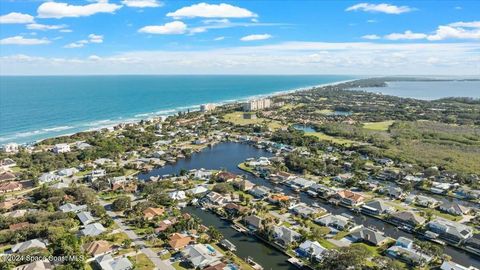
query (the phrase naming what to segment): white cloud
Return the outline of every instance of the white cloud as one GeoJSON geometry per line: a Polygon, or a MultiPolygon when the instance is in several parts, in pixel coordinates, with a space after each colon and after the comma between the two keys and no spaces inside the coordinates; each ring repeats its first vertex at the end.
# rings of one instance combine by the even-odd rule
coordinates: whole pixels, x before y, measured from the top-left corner
{"type": "Polygon", "coordinates": [[[69,29],[61,29],[60,32],[65,33],[70,33],[74,31],[70,29],[69,29]]]}
{"type": "Polygon", "coordinates": [[[89,42],[92,43],[103,43],[103,35],[99,35],[91,34],[87,37],[89,38],[89,42]]]}
{"type": "Polygon", "coordinates": [[[6,38],[0,40],[0,44],[3,45],[38,45],[47,44],[51,42],[47,39],[26,38],[22,36],[15,36],[6,38]]]}
{"type": "Polygon", "coordinates": [[[252,41],[263,40],[270,39],[272,36],[269,34],[252,34],[254,35],[249,35],[245,36],[240,39],[242,41],[252,41]]]}
{"type": "Polygon", "coordinates": [[[377,12],[389,14],[399,14],[409,12],[413,10],[413,9],[407,6],[397,6],[383,3],[379,4],[361,3],[354,5],[347,8],[346,11],[357,11],[359,10],[367,12],[377,12]]]}
{"type": "Polygon", "coordinates": [[[424,39],[428,37],[429,36],[423,33],[413,33],[412,31],[408,30],[403,33],[392,33],[388,35],[387,35],[383,38],[390,40],[403,40],[408,39],[406,40],[424,39]]]}
{"type": "Polygon", "coordinates": [[[88,34],[88,39],[81,40],[65,45],[64,48],[68,48],[70,49],[77,48],[81,48],[90,43],[103,43],[103,35],[90,34],[89,36],[88,34]]]}
{"type": "Polygon", "coordinates": [[[4,15],[0,16],[0,24],[17,24],[34,23],[34,17],[28,14],[19,13],[15,12],[11,12],[11,13],[4,15]]]}
{"type": "Polygon", "coordinates": [[[122,3],[123,4],[129,7],[140,8],[150,8],[159,7],[163,6],[163,3],[156,0],[123,0],[122,3]]]}
{"type": "Polygon", "coordinates": [[[465,75],[474,74],[480,67],[480,57],[477,52],[480,48],[480,43],[383,43],[361,42],[330,43],[324,42],[293,42],[288,42],[258,46],[244,46],[203,50],[179,50],[135,51],[81,58],[45,58],[33,56],[0,56],[0,64],[4,74],[142,74],[183,74],[187,73],[208,74],[249,74],[254,70],[261,74],[365,74],[366,70],[370,74],[401,75],[416,74],[430,75],[434,74],[465,75]]]}
{"type": "Polygon", "coordinates": [[[189,6],[181,8],[173,12],[166,13],[168,17],[181,18],[193,18],[197,17],[208,18],[244,18],[257,17],[256,14],[246,9],[239,7],[223,3],[217,4],[200,3],[189,6]]]}
{"type": "Polygon", "coordinates": [[[366,35],[362,36],[362,39],[372,40],[376,40],[381,38],[380,36],[373,34],[368,34],[370,35],[366,35]]]}
{"type": "Polygon", "coordinates": [[[108,0],[99,0],[98,2],[90,4],[84,5],[71,5],[67,3],[51,2],[45,2],[40,5],[37,10],[38,16],[40,18],[53,18],[74,17],[78,17],[89,16],[93,15],[97,13],[112,13],[121,8],[123,6],[115,4],[109,3],[108,4],[108,0]]]}
{"type": "Polygon", "coordinates": [[[62,29],[67,27],[68,26],[64,24],[60,25],[49,25],[34,23],[32,24],[28,24],[26,27],[31,30],[43,30],[41,31],[48,30],[55,30],[62,29]]]}
{"type": "Polygon", "coordinates": [[[225,39],[225,37],[224,36],[220,36],[215,38],[214,37],[214,41],[220,41],[225,39]]]}
{"type": "Polygon", "coordinates": [[[476,21],[466,22],[460,21],[462,22],[458,22],[450,23],[449,26],[456,27],[473,28],[480,28],[480,21],[476,21]]]}
{"type": "Polygon", "coordinates": [[[187,25],[184,23],[180,21],[172,21],[174,22],[170,22],[163,25],[153,25],[142,27],[141,29],[137,30],[142,33],[155,34],[169,35],[170,34],[184,34],[187,30],[187,25]]]}

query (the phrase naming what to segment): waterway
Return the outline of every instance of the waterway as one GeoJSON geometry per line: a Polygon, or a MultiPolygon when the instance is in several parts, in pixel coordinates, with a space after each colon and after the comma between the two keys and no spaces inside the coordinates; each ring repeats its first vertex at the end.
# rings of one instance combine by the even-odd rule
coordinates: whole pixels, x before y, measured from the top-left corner
{"type": "MultiPolygon", "coordinates": [[[[262,185],[271,188],[280,187],[285,194],[294,195],[293,191],[289,188],[283,185],[276,185],[262,178],[246,173],[237,167],[239,163],[243,162],[246,158],[263,156],[268,157],[273,155],[263,149],[259,149],[247,144],[228,142],[218,144],[214,146],[203,150],[202,152],[193,154],[190,158],[187,158],[161,168],[156,169],[146,174],[139,175],[139,179],[147,179],[151,176],[179,173],[181,169],[192,169],[196,168],[215,169],[225,169],[233,173],[246,175],[247,179],[257,185],[262,185]]],[[[395,239],[401,236],[413,239],[413,235],[409,233],[399,230],[394,226],[372,217],[354,213],[342,207],[332,205],[318,199],[313,199],[304,193],[300,193],[299,196],[301,201],[310,205],[315,202],[331,213],[336,214],[346,213],[352,215],[354,220],[358,224],[362,224],[367,227],[372,227],[385,233],[385,235],[395,239]]],[[[480,259],[476,256],[449,246],[445,246],[445,253],[452,257],[453,261],[468,266],[480,267],[480,259]]],[[[250,254],[255,260],[254,253],[247,249],[244,254],[250,254]]],[[[222,226],[223,220],[218,218],[217,225],[218,227],[222,226]]],[[[257,261],[264,266],[264,261],[257,261]]],[[[272,269],[289,269],[277,267],[272,269]]],[[[239,248],[238,252],[244,252],[239,248]]]]}

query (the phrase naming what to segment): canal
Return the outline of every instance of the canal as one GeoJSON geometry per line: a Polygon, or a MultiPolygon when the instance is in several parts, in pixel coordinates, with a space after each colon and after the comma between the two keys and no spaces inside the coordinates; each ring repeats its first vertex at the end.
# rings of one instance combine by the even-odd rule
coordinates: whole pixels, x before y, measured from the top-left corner
{"type": "MultiPolygon", "coordinates": [[[[201,168],[210,169],[225,169],[238,175],[243,174],[249,180],[257,185],[262,185],[270,188],[281,187],[284,193],[290,195],[298,195],[293,193],[291,189],[283,185],[275,185],[267,180],[245,172],[236,166],[247,158],[263,156],[268,157],[273,155],[264,149],[258,149],[250,145],[246,144],[230,142],[225,142],[203,150],[202,152],[193,154],[192,156],[161,168],[155,169],[148,173],[139,175],[139,179],[147,179],[151,176],[179,173],[181,169],[197,169],[201,168]]],[[[329,204],[319,199],[313,199],[304,193],[300,193],[300,200],[310,205],[315,202],[328,211],[334,214],[338,214],[347,213],[353,216],[354,220],[357,224],[362,224],[366,227],[373,227],[385,233],[385,235],[396,239],[401,236],[407,237],[412,239],[414,238],[412,234],[399,230],[394,226],[372,217],[359,214],[355,214],[345,208],[329,204]]],[[[480,267],[480,260],[477,256],[449,246],[445,246],[445,253],[452,257],[453,261],[468,266],[480,267]]],[[[245,252],[251,256],[255,259],[254,254],[247,249],[245,252]]],[[[264,260],[256,262],[265,265],[264,260]]],[[[285,269],[283,268],[272,268],[275,269],[285,269]]],[[[240,247],[237,252],[241,252],[240,247]]]]}

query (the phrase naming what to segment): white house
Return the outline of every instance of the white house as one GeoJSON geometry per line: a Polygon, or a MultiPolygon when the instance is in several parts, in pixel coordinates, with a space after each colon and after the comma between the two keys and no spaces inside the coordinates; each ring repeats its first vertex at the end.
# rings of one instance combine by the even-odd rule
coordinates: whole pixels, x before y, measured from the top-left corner
{"type": "Polygon", "coordinates": [[[41,175],[38,179],[40,184],[50,183],[51,182],[56,181],[61,179],[61,177],[51,172],[49,172],[41,175]]]}
{"type": "Polygon", "coordinates": [[[46,249],[46,244],[42,241],[38,239],[33,239],[27,241],[15,244],[11,249],[12,253],[23,252],[31,248],[37,248],[46,249]]]}
{"type": "Polygon", "coordinates": [[[185,191],[174,191],[169,193],[169,197],[173,200],[179,200],[177,201],[185,200],[186,198],[186,196],[185,191]]]}
{"type": "Polygon", "coordinates": [[[17,153],[19,150],[19,145],[15,143],[8,143],[3,146],[3,151],[7,153],[17,153]]]}
{"type": "Polygon", "coordinates": [[[57,144],[52,148],[53,152],[57,154],[62,153],[66,153],[71,151],[70,146],[71,145],[64,143],[60,143],[62,144],[57,144]]]}

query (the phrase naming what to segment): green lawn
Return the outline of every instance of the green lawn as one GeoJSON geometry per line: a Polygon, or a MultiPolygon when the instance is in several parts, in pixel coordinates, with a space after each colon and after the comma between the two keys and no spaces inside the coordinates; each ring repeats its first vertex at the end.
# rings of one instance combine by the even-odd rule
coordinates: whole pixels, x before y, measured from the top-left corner
{"type": "Polygon", "coordinates": [[[335,137],[325,134],[321,132],[310,132],[305,134],[308,136],[314,136],[320,139],[320,140],[324,140],[329,141],[333,143],[340,144],[347,146],[358,143],[355,141],[343,138],[335,137]]]}
{"type": "Polygon", "coordinates": [[[145,254],[141,253],[137,254],[138,255],[128,257],[132,262],[135,266],[135,269],[142,270],[147,270],[154,269],[155,267],[155,266],[145,254]]]}
{"type": "Polygon", "coordinates": [[[239,168],[250,173],[253,173],[254,172],[253,168],[247,166],[246,163],[242,162],[244,163],[240,163],[238,166],[238,168],[239,168]]]}
{"type": "Polygon", "coordinates": [[[387,131],[389,127],[393,124],[394,121],[392,120],[387,120],[389,121],[375,122],[371,122],[365,123],[363,124],[363,128],[371,130],[380,131],[387,131]]]}
{"type": "Polygon", "coordinates": [[[265,124],[271,129],[278,129],[284,126],[280,123],[281,122],[269,120],[264,118],[248,119],[244,119],[243,116],[244,112],[234,112],[224,115],[223,118],[224,120],[236,125],[244,125],[257,124],[262,125],[260,124],[265,124]]]}

